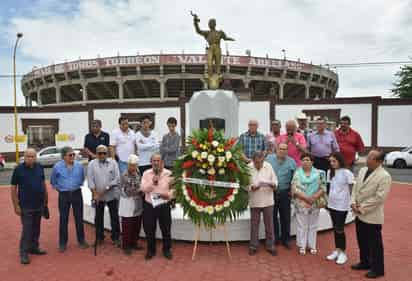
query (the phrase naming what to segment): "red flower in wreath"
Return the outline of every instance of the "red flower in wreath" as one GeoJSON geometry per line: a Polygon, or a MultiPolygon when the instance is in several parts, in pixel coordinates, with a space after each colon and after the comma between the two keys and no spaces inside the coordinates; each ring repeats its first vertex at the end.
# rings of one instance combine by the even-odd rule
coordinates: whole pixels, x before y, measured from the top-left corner
{"type": "Polygon", "coordinates": [[[233,171],[239,171],[239,170],[236,164],[232,162],[231,162],[227,164],[227,168],[233,171]]]}
{"type": "Polygon", "coordinates": [[[182,164],[182,168],[185,169],[191,168],[195,163],[193,162],[195,161],[189,160],[187,161],[186,161],[182,164]]]}

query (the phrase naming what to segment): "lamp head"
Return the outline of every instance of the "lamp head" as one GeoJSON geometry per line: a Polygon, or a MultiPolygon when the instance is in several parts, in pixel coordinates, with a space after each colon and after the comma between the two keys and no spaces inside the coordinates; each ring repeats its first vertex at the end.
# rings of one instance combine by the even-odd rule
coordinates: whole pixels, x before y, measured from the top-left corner
{"type": "Polygon", "coordinates": [[[23,33],[17,33],[17,38],[22,38],[23,37],[23,33]]]}

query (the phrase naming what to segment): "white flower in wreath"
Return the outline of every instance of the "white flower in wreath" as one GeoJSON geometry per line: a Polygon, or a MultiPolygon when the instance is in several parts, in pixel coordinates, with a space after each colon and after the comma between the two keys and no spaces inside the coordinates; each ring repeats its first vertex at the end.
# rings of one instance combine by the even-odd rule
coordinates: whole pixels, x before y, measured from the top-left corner
{"type": "Polygon", "coordinates": [[[212,141],[212,146],[214,147],[218,147],[219,146],[219,142],[215,140],[216,141],[212,141]]]}
{"type": "Polygon", "coordinates": [[[229,151],[227,151],[225,155],[226,156],[226,160],[229,161],[232,157],[232,153],[229,151]]]}
{"type": "Polygon", "coordinates": [[[228,200],[224,202],[223,206],[226,208],[228,208],[230,205],[230,200],[229,202],[228,200]]]}
{"type": "Polygon", "coordinates": [[[224,168],[220,168],[218,171],[219,176],[220,175],[224,175],[225,173],[225,169],[224,168]]]}
{"type": "Polygon", "coordinates": [[[216,173],[216,171],[213,167],[209,169],[208,172],[209,175],[215,175],[216,173]]]}
{"type": "Polygon", "coordinates": [[[195,150],[195,151],[192,152],[192,157],[193,159],[197,159],[198,155],[199,157],[199,152],[195,150]]]}
{"type": "Polygon", "coordinates": [[[199,212],[204,212],[204,207],[202,206],[197,205],[196,207],[196,211],[199,212]]]}
{"type": "Polygon", "coordinates": [[[239,192],[237,188],[236,187],[233,191],[234,196],[235,195],[239,193],[237,192],[239,192]]]}
{"type": "Polygon", "coordinates": [[[211,215],[214,213],[214,207],[212,206],[207,206],[205,209],[208,214],[211,215]]]}
{"type": "Polygon", "coordinates": [[[224,163],[226,158],[223,156],[219,156],[218,158],[218,162],[223,163],[224,163]]]}
{"type": "Polygon", "coordinates": [[[201,153],[201,158],[204,159],[208,158],[208,153],[205,151],[201,153]]]}
{"type": "Polygon", "coordinates": [[[190,200],[190,206],[195,207],[198,205],[194,202],[196,201],[190,200]]]}
{"type": "Polygon", "coordinates": [[[228,201],[233,202],[235,199],[234,195],[230,195],[228,198],[228,201]]]}
{"type": "Polygon", "coordinates": [[[207,172],[203,169],[199,169],[199,173],[203,175],[207,174],[205,173],[207,172]]]}
{"type": "Polygon", "coordinates": [[[185,195],[185,200],[188,202],[192,201],[191,200],[191,198],[187,195],[186,197],[185,195]]]}
{"type": "Polygon", "coordinates": [[[208,158],[208,162],[210,163],[214,163],[216,159],[216,157],[214,155],[210,154],[209,153],[207,160],[208,158]]]}
{"type": "Polygon", "coordinates": [[[221,204],[217,205],[215,207],[216,212],[218,212],[222,211],[224,206],[221,204]]]}

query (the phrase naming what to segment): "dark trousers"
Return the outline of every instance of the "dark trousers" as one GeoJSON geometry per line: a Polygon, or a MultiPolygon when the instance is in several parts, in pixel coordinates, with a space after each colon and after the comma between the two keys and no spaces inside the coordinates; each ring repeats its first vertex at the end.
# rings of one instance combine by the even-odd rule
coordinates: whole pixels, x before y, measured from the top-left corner
{"type": "Polygon", "coordinates": [[[263,217],[265,229],[265,235],[266,241],[265,245],[266,249],[272,250],[274,246],[273,225],[273,206],[267,206],[269,207],[257,208],[250,208],[250,226],[251,224],[250,231],[251,235],[249,247],[253,249],[257,249],[259,245],[259,229],[261,213],[263,213],[263,217]]]}
{"type": "Polygon", "coordinates": [[[348,211],[340,211],[332,209],[328,209],[330,214],[334,231],[334,235],[335,245],[336,249],[340,249],[343,251],[347,250],[346,249],[346,238],[344,230],[345,223],[348,211]]]}
{"type": "Polygon", "coordinates": [[[69,191],[59,192],[58,201],[58,205],[60,217],[59,226],[59,245],[63,246],[67,244],[68,238],[68,223],[69,219],[70,207],[72,207],[74,216],[76,229],[77,239],[79,243],[83,243],[85,239],[83,223],[83,200],[81,191],[82,190],[78,189],[74,191],[69,191]]]}
{"type": "Polygon", "coordinates": [[[378,224],[370,224],[363,222],[357,218],[356,221],[356,232],[358,244],[360,252],[360,259],[361,263],[370,266],[370,270],[378,274],[384,274],[384,252],[381,229],[382,231],[382,225],[378,224]]]}
{"type": "Polygon", "coordinates": [[[125,249],[136,248],[139,237],[140,232],[142,223],[142,216],[137,216],[135,217],[122,217],[122,248],[125,249]]]}
{"type": "Polygon", "coordinates": [[[285,244],[289,242],[290,236],[291,212],[291,201],[289,193],[291,191],[288,189],[286,190],[281,190],[274,193],[275,198],[275,203],[273,215],[273,220],[275,241],[280,241],[285,244]]]}
{"type": "Polygon", "coordinates": [[[96,204],[95,223],[96,230],[97,234],[97,239],[104,240],[104,215],[105,205],[107,205],[109,210],[110,219],[111,225],[111,237],[112,241],[119,240],[120,234],[120,226],[118,213],[119,205],[119,201],[116,199],[108,202],[100,201],[96,204]]]}
{"type": "Polygon", "coordinates": [[[325,174],[330,168],[330,163],[328,157],[314,157],[314,161],[313,166],[318,169],[325,171],[325,174]]]}
{"type": "Polygon", "coordinates": [[[156,253],[156,234],[157,220],[159,223],[160,229],[162,234],[163,246],[163,252],[168,252],[171,248],[171,209],[169,203],[160,205],[155,208],[150,204],[145,201],[144,203],[143,218],[143,225],[146,236],[147,242],[147,249],[148,253],[152,254],[156,253]]]}
{"type": "Polygon", "coordinates": [[[150,165],[146,165],[144,166],[139,166],[138,169],[139,167],[139,171],[141,175],[142,177],[143,175],[143,173],[147,170],[151,169],[153,167],[150,165]]]}
{"type": "Polygon", "coordinates": [[[37,249],[39,246],[40,229],[41,219],[41,209],[36,210],[22,209],[21,220],[22,226],[22,230],[20,242],[20,255],[27,254],[29,251],[37,249]]]}

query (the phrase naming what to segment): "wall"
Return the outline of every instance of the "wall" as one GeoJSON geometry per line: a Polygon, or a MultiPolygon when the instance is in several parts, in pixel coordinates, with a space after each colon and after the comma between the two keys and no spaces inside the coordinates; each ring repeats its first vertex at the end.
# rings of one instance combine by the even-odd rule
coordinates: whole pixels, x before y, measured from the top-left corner
{"type": "Polygon", "coordinates": [[[378,145],[382,147],[400,147],[412,146],[412,105],[379,105],[378,108],[378,145]]]}
{"type": "Polygon", "coordinates": [[[166,122],[169,117],[175,117],[178,122],[178,128],[181,125],[180,120],[180,108],[176,107],[172,107],[168,108],[143,108],[138,109],[130,108],[104,109],[94,109],[94,119],[98,119],[102,121],[102,126],[104,130],[110,133],[114,129],[118,127],[118,119],[122,113],[155,113],[155,127],[154,129],[159,136],[160,137],[168,132],[166,122]]]}
{"type": "Polygon", "coordinates": [[[352,127],[360,133],[363,139],[365,146],[371,146],[372,142],[372,104],[301,104],[285,105],[279,104],[275,106],[275,117],[282,122],[283,128],[286,121],[291,119],[295,119],[298,114],[303,110],[324,109],[341,109],[341,116],[347,115],[351,117],[352,121],[352,127]]]}
{"type": "MultiPolygon", "coordinates": [[[[88,131],[88,112],[57,112],[55,113],[20,113],[18,116],[18,135],[23,135],[21,119],[59,119],[59,134],[72,134],[74,139],[62,142],[56,142],[56,146],[63,146],[68,145],[77,148],[83,147],[84,136],[88,131]]],[[[2,128],[0,132],[0,152],[15,152],[15,144],[6,142],[4,137],[10,135],[14,136],[14,117],[12,113],[0,113],[0,124],[2,124],[2,128]],[[9,124],[11,125],[4,125],[9,124]]],[[[27,147],[27,142],[23,143],[19,143],[19,150],[24,151],[27,147]]]]}

